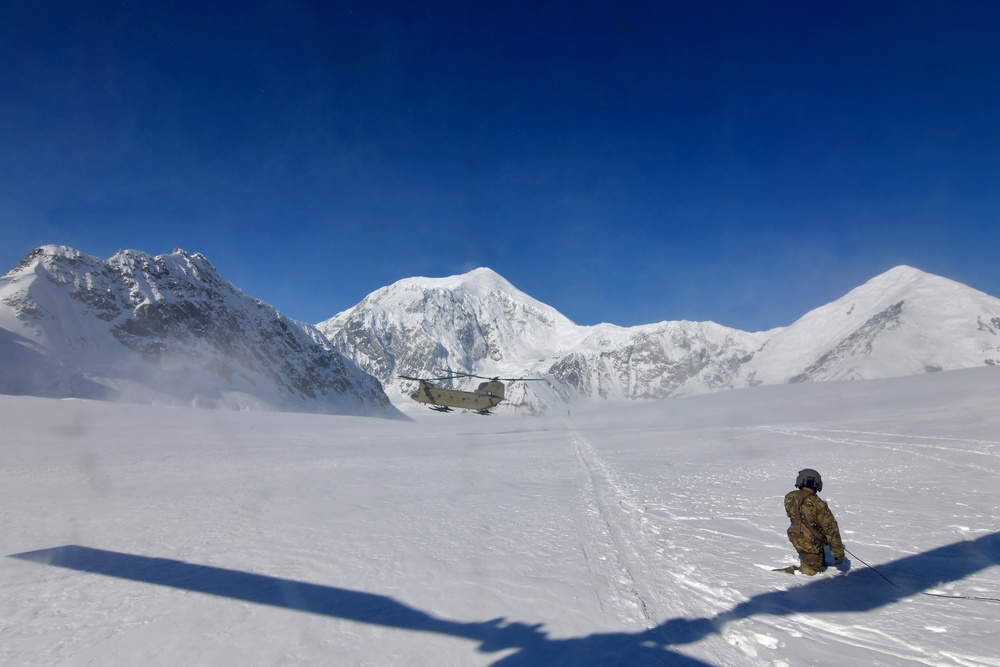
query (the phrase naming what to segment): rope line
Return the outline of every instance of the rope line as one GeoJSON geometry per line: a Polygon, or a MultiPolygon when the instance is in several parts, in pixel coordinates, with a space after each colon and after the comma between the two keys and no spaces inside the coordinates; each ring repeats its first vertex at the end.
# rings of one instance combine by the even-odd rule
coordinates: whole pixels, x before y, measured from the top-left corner
{"type": "MultiPolygon", "coordinates": [[[[934,597],[954,599],[995,602],[1000,602],[1000,598],[977,596],[954,595],[934,593],[924,591],[920,591],[921,594],[934,597]]],[[[900,586],[891,580],[872,566],[845,548],[844,551],[856,560],[870,569],[894,587],[901,588],[900,586]]]]}
{"type": "Polygon", "coordinates": [[[845,548],[844,551],[867,567],[873,571],[889,583],[895,587],[900,588],[899,586],[873,567],[867,563],[845,548]]]}

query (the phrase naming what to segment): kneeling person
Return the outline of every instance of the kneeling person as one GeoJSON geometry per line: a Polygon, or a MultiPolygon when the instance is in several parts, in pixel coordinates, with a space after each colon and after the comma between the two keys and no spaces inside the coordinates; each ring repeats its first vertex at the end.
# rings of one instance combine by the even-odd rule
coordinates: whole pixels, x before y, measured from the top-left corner
{"type": "Polygon", "coordinates": [[[837,522],[827,504],[817,495],[822,489],[822,478],[816,470],[806,468],[800,471],[796,480],[796,491],[789,492],[784,499],[784,506],[791,523],[787,531],[788,538],[798,553],[801,565],[788,567],[784,571],[793,572],[797,570],[806,575],[812,576],[825,568],[824,546],[830,546],[831,555],[837,565],[843,563],[844,549],[837,522]]]}

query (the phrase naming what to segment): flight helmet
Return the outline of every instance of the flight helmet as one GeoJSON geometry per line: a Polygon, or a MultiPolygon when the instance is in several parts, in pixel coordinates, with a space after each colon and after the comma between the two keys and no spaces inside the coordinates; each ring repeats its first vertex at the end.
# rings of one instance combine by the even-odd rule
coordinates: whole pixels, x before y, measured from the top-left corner
{"type": "Polygon", "coordinates": [[[795,486],[800,489],[804,487],[811,488],[817,493],[821,491],[823,485],[820,473],[816,470],[807,468],[799,471],[796,481],[795,486]]]}

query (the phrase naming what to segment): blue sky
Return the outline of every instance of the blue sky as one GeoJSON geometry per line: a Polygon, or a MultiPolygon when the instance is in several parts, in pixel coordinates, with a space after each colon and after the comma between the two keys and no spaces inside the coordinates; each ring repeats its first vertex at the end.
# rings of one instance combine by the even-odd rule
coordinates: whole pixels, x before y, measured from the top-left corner
{"type": "Polygon", "coordinates": [[[57,243],[105,258],[126,247],[158,255],[179,247],[206,255],[229,281],[297,319],[316,323],[358,303],[368,292],[406,277],[452,275],[485,265],[580,324],[707,320],[751,331],[782,326],[897,264],[910,264],[1000,297],[1000,46],[1000,2],[954,2],[707,2],[703,0],[631,2],[171,2],[15,0],[0,5],[0,270],[7,270],[38,244],[57,243]]]}

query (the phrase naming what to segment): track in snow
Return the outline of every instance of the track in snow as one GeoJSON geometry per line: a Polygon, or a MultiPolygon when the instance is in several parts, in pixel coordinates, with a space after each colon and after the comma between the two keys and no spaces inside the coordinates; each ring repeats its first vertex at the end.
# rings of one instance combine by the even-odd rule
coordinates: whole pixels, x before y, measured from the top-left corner
{"type": "Polygon", "coordinates": [[[587,560],[595,593],[605,614],[614,615],[620,625],[647,628],[650,639],[674,650],[683,650],[690,633],[699,635],[709,627],[708,636],[701,638],[719,664],[752,664],[763,650],[766,656],[779,642],[765,625],[765,632],[742,630],[735,624],[717,623],[711,618],[726,611],[745,598],[724,582],[706,580],[706,571],[697,547],[685,546],[668,538],[682,525],[681,533],[687,537],[698,520],[684,513],[678,514],[667,508],[658,509],[636,499],[614,468],[603,459],[593,445],[577,432],[569,435],[581,470],[580,502],[575,512],[581,547],[587,560]],[[691,618],[703,617],[689,624],[691,618]]]}
{"type": "Polygon", "coordinates": [[[809,427],[787,427],[761,427],[765,431],[826,442],[839,445],[850,445],[904,453],[909,455],[923,457],[950,466],[962,466],[988,469],[1000,474],[1000,442],[978,439],[964,439],[960,438],[837,429],[820,429],[809,427]],[[956,462],[954,453],[978,455],[974,462],[956,462]]]}
{"type": "Polygon", "coordinates": [[[604,613],[612,613],[624,624],[651,628],[656,626],[658,617],[651,602],[649,590],[642,568],[642,561],[653,551],[643,534],[643,530],[649,530],[639,508],[628,500],[628,495],[612,469],[603,461],[590,443],[578,433],[570,436],[580,465],[582,482],[580,486],[581,501],[577,507],[575,513],[581,548],[588,565],[596,595],[604,613]]]}

